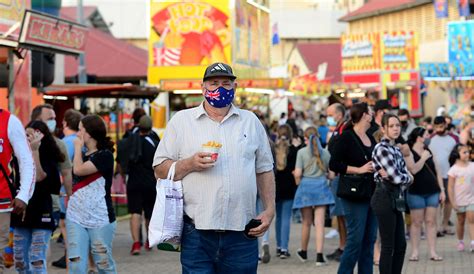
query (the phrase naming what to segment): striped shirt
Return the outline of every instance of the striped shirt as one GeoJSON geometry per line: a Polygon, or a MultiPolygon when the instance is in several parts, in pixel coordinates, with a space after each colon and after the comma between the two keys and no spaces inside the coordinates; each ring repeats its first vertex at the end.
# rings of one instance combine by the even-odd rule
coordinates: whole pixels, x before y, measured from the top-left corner
{"type": "Polygon", "coordinates": [[[222,144],[215,166],[204,171],[190,173],[183,178],[184,211],[194,222],[197,229],[208,230],[226,230],[243,231],[247,223],[256,216],[256,203],[257,191],[256,174],[273,171],[273,159],[268,139],[264,127],[253,113],[245,110],[241,110],[232,105],[226,116],[220,123],[210,119],[202,104],[198,107],[181,111],[175,114],[168,124],[163,137],[155,153],[153,166],[157,166],[167,159],[175,161],[191,157],[202,150],[202,145],[210,141],[215,141],[222,144]]]}

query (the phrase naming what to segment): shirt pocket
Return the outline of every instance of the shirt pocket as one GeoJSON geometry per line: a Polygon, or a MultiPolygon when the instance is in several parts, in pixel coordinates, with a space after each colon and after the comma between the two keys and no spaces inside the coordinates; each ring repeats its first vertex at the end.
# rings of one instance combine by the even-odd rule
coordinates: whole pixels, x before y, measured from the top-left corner
{"type": "Polygon", "coordinates": [[[255,140],[254,140],[249,136],[244,134],[239,140],[239,144],[238,146],[239,150],[238,154],[242,157],[249,160],[255,160],[258,145],[255,140]]]}

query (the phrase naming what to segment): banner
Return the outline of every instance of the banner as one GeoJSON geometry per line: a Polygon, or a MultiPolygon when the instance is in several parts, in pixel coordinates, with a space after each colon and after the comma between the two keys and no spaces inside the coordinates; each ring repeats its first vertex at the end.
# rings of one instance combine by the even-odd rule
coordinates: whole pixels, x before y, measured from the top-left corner
{"type": "Polygon", "coordinates": [[[289,91],[293,92],[298,95],[309,96],[323,96],[331,94],[331,86],[329,80],[325,80],[319,81],[315,73],[311,73],[302,76],[296,77],[292,79],[289,87],[289,91]]]}
{"type": "Polygon", "coordinates": [[[470,63],[474,61],[474,47],[473,43],[474,37],[474,21],[465,21],[461,22],[452,22],[448,23],[448,47],[449,53],[448,55],[450,63],[454,63],[458,62],[465,63],[470,63]]]}
{"type": "Polygon", "coordinates": [[[459,16],[461,17],[465,17],[470,16],[470,11],[469,0],[457,0],[457,3],[459,12],[459,16]]]}
{"type": "Polygon", "coordinates": [[[170,1],[164,2],[151,1],[151,10],[150,63],[153,66],[186,66],[207,65],[217,62],[230,63],[230,51],[231,35],[230,28],[229,11],[227,7],[227,1],[177,2],[170,1]]]}
{"type": "Polygon", "coordinates": [[[448,16],[448,0],[434,0],[434,6],[437,19],[438,18],[447,18],[448,16]]]}
{"type": "Polygon", "coordinates": [[[382,37],[381,48],[382,61],[383,65],[383,70],[389,71],[406,70],[416,70],[418,67],[418,43],[416,34],[413,32],[409,32],[400,31],[396,32],[387,32],[383,33],[382,37]]]}
{"type": "Polygon", "coordinates": [[[449,64],[447,63],[420,63],[419,68],[420,66],[420,74],[422,78],[427,78],[431,77],[435,78],[444,77],[451,77],[451,74],[449,68],[449,64]]]}
{"type": "Polygon", "coordinates": [[[474,76],[474,63],[452,62],[454,63],[420,63],[420,73],[423,78],[442,78],[463,77],[474,76]]]}
{"type": "Polygon", "coordinates": [[[341,35],[341,46],[342,68],[343,73],[353,72],[381,70],[380,45],[380,34],[376,33],[371,33],[369,34],[357,34],[341,35]]]}
{"type": "Polygon", "coordinates": [[[17,47],[17,42],[19,35],[21,22],[25,12],[25,10],[31,8],[31,0],[14,1],[8,0],[0,0],[0,45],[3,45],[11,47],[17,47]],[[9,31],[12,26],[17,25],[17,27],[8,36],[4,36],[5,33],[9,31]]]}

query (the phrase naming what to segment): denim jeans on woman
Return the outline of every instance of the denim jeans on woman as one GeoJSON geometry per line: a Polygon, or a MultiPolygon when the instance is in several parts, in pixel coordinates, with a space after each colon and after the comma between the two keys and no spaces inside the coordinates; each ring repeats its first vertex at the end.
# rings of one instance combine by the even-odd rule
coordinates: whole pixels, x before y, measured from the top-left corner
{"type": "Polygon", "coordinates": [[[290,226],[291,222],[292,210],[293,200],[282,200],[276,202],[276,213],[275,224],[276,238],[277,246],[283,250],[288,250],[289,239],[290,233],[290,226]]]}
{"type": "Polygon", "coordinates": [[[404,258],[406,250],[406,243],[403,218],[402,213],[392,208],[392,198],[389,191],[379,186],[378,185],[372,199],[371,203],[378,221],[381,240],[381,252],[379,266],[380,273],[385,274],[397,274],[401,273],[404,261],[404,258]]]}
{"type": "Polygon", "coordinates": [[[18,273],[39,273],[37,274],[47,273],[47,259],[46,261],[47,252],[52,231],[47,229],[41,229],[19,228],[14,228],[14,254],[15,268],[18,273]]]}
{"type": "Polygon", "coordinates": [[[256,274],[258,263],[258,242],[256,238],[249,239],[245,235],[243,231],[233,231],[217,232],[213,230],[197,230],[193,224],[185,220],[182,234],[181,245],[182,250],[181,254],[182,274],[215,274],[213,273],[237,274],[243,273],[250,274],[256,274]]]}
{"type": "Polygon", "coordinates": [[[111,223],[102,227],[93,229],[84,227],[66,219],[66,225],[68,248],[69,270],[70,273],[87,273],[89,253],[89,249],[91,249],[92,256],[99,273],[116,273],[116,269],[115,262],[112,255],[112,244],[116,228],[116,222],[111,223]]]}
{"type": "Polygon", "coordinates": [[[341,199],[345,214],[347,231],[347,237],[346,246],[339,265],[338,274],[352,274],[356,264],[358,265],[358,274],[373,274],[373,252],[377,231],[377,223],[376,218],[370,206],[370,202],[352,202],[346,199],[341,199]]]}

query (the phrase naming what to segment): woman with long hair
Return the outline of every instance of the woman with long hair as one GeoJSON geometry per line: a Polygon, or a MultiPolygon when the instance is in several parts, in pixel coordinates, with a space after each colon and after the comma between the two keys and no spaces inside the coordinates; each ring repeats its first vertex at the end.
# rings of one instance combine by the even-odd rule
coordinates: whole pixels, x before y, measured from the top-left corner
{"type": "Polygon", "coordinates": [[[316,266],[321,266],[326,264],[326,260],[323,255],[324,235],[324,226],[326,206],[334,204],[334,198],[327,182],[328,165],[330,156],[328,151],[322,148],[316,128],[310,127],[305,130],[304,135],[308,145],[298,151],[294,173],[296,183],[298,186],[295,196],[293,206],[294,209],[300,209],[302,214],[302,232],[301,249],[297,251],[297,255],[301,261],[305,262],[307,259],[307,251],[310,235],[311,224],[314,224],[316,232],[316,250],[317,254],[316,261],[316,266]]]}
{"type": "Polygon", "coordinates": [[[112,242],[115,234],[116,226],[115,213],[112,205],[111,190],[114,163],[113,152],[113,143],[107,135],[106,126],[102,118],[96,115],[88,115],[81,120],[77,137],[74,141],[74,147],[75,151],[73,165],[73,193],[68,203],[66,227],[68,236],[68,250],[69,268],[72,273],[87,273],[88,254],[90,249],[99,273],[116,273],[115,262],[112,255],[112,242]],[[87,150],[86,154],[82,150],[84,145],[87,150]]]}
{"type": "Polygon", "coordinates": [[[55,228],[51,194],[59,194],[59,190],[61,186],[58,167],[58,163],[64,161],[65,157],[61,152],[47,126],[44,122],[38,121],[32,121],[26,127],[26,133],[32,152],[35,163],[36,175],[36,180],[34,192],[23,215],[11,214],[11,225],[14,229],[14,257],[16,270],[20,273],[47,273],[47,264],[46,260],[48,248],[52,232],[55,228]]]}
{"type": "Polygon", "coordinates": [[[371,200],[371,205],[376,215],[379,227],[381,242],[381,251],[379,268],[380,274],[399,274],[402,270],[406,248],[406,243],[404,227],[404,222],[402,212],[405,212],[405,203],[404,192],[413,179],[407,168],[404,158],[398,146],[395,145],[395,140],[400,136],[401,130],[401,124],[399,118],[393,114],[384,114],[381,128],[384,135],[380,143],[375,146],[372,157],[375,173],[376,189],[371,200]]]}
{"type": "MultiPolygon", "coordinates": [[[[344,183],[344,178],[348,174],[353,177],[361,177],[367,183],[362,186],[368,191],[365,193],[372,193],[374,188],[373,175],[374,170],[372,164],[371,157],[373,149],[376,143],[372,135],[367,135],[367,130],[370,128],[373,114],[366,103],[357,103],[352,106],[350,112],[351,120],[347,123],[347,127],[334,146],[334,152],[331,156],[329,165],[331,170],[341,175],[340,176],[339,189],[344,183]]],[[[338,273],[343,274],[352,273],[357,263],[359,273],[368,274],[373,274],[373,250],[376,237],[377,225],[375,216],[370,206],[370,198],[356,200],[348,198],[341,198],[346,220],[347,234],[347,242],[339,266],[338,273]]]]}
{"type": "Polygon", "coordinates": [[[409,170],[414,176],[413,184],[409,188],[407,194],[407,203],[410,209],[411,222],[410,231],[411,252],[410,261],[419,261],[419,248],[421,229],[424,223],[425,226],[431,261],[440,261],[443,259],[436,253],[437,215],[437,211],[440,203],[443,203],[446,198],[441,174],[438,170],[438,167],[433,160],[431,152],[425,145],[425,140],[429,139],[429,134],[427,130],[421,127],[417,127],[409,134],[407,142],[412,153],[410,155],[412,166],[408,165],[409,170]]]}
{"type": "Polygon", "coordinates": [[[290,256],[288,249],[289,242],[292,207],[295,194],[297,187],[293,173],[295,168],[297,153],[299,148],[293,144],[293,132],[290,126],[285,124],[278,127],[277,132],[277,138],[275,144],[276,166],[275,178],[276,184],[276,213],[275,224],[277,251],[277,255],[282,259],[285,259],[290,256]]]}

